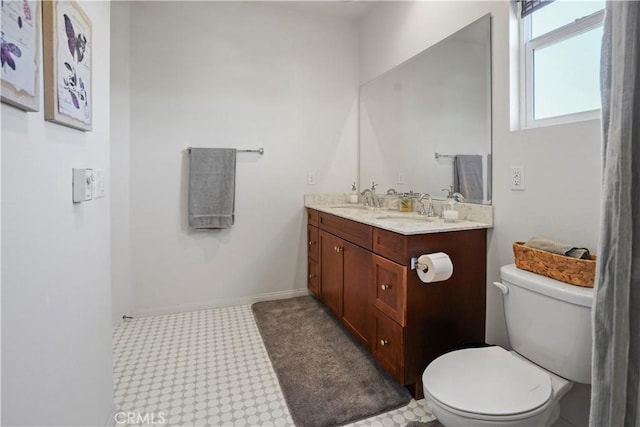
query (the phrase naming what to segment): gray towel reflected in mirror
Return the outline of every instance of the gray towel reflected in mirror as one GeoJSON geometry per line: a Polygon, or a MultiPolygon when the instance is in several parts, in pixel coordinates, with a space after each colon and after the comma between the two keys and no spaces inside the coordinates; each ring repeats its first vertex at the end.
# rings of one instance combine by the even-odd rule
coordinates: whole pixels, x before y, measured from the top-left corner
{"type": "Polygon", "coordinates": [[[462,194],[466,201],[477,203],[483,202],[483,172],[482,155],[468,155],[456,154],[454,161],[454,192],[458,192],[462,194]]]}

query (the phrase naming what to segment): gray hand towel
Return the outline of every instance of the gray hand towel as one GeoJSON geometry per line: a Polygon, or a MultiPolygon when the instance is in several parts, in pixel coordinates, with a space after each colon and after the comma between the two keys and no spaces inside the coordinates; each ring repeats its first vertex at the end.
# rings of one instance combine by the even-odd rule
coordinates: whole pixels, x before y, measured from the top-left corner
{"type": "Polygon", "coordinates": [[[567,244],[544,238],[535,237],[528,240],[525,245],[533,248],[557,254],[580,259],[590,259],[590,251],[586,248],[580,248],[567,244]]]}
{"type": "Polygon", "coordinates": [[[189,186],[189,200],[188,204],[189,224],[196,229],[210,229],[231,228],[234,222],[236,149],[208,148],[190,148],[189,186]]]}
{"type": "Polygon", "coordinates": [[[481,202],[483,199],[483,168],[481,155],[463,155],[459,154],[455,156],[454,165],[454,191],[461,193],[467,201],[481,202]]]}

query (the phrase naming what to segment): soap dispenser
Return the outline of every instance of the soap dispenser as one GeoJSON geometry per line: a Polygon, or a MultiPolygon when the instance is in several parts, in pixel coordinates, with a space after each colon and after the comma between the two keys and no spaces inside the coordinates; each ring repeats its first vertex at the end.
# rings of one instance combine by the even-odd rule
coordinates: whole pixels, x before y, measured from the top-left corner
{"type": "Polygon", "coordinates": [[[411,212],[413,209],[413,201],[411,196],[412,196],[411,192],[409,193],[404,193],[402,194],[400,199],[399,210],[402,212],[411,212]]]}
{"type": "Polygon", "coordinates": [[[453,186],[450,186],[450,188],[441,190],[448,192],[447,196],[446,203],[442,208],[442,215],[441,215],[445,222],[457,222],[459,218],[459,213],[456,207],[457,203],[464,200],[462,194],[453,191],[453,186]]]}
{"type": "Polygon", "coordinates": [[[355,182],[353,182],[352,185],[352,190],[350,195],[349,196],[349,202],[352,203],[358,203],[358,195],[355,182]]]}

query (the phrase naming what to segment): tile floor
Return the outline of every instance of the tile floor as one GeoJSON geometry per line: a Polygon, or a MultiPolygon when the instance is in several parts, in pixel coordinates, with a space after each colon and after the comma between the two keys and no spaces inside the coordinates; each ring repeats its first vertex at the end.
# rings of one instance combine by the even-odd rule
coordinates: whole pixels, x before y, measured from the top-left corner
{"type": "MultiPolygon", "coordinates": [[[[116,420],[117,425],[211,426],[293,426],[286,404],[254,320],[249,305],[136,319],[124,322],[113,331],[116,420]]],[[[408,406],[351,424],[355,426],[403,426],[411,421],[429,421],[434,419],[424,400],[412,400],[408,406]]]]}

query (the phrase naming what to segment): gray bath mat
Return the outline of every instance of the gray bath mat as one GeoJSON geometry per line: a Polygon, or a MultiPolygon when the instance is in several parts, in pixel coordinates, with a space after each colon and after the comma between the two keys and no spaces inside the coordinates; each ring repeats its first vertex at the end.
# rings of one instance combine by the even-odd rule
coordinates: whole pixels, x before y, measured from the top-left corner
{"type": "Polygon", "coordinates": [[[252,307],[253,313],[278,379],[293,420],[298,427],[320,427],[341,425],[388,411],[408,404],[411,398],[407,390],[399,385],[374,362],[368,352],[350,338],[348,334],[320,303],[310,296],[256,303],[252,307]]]}
{"type": "Polygon", "coordinates": [[[437,420],[432,420],[434,421],[424,422],[414,421],[407,423],[405,427],[445,427],[437,420]]]}

